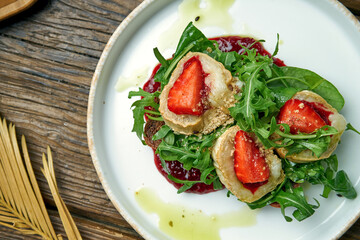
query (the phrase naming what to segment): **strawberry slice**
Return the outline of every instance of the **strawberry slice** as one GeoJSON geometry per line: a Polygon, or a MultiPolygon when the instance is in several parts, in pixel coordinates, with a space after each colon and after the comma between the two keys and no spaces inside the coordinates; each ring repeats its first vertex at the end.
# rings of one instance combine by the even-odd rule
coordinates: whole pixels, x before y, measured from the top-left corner
{"type": "Polygon", "coordinates": [[[202,68],[201,62],[198,57],[194,56],[187,61],[184,65],[183,71],[172,87],[169,92],[168,99],[168,109],[176,114],[186,114],[198,116],[202,115],[204,108],[202,100],[202,96],[205,88],[205,74],[202,68]]]}
{"type": "Polygon", "coordinates": [[[241,130],[236,133],[235,140],[234,165],[235,172],[238,180],[245,184],[252,183],[258,183],[267,181],[269,177],[270,173],[268,165],[265,160],[264,156],[256,145],[254,140],[244,131],[241,130]]]}
{"type": "Polygon", "coordinates": [[[293,134],[297,134],[298,132],[305,133],[311,133],[320,128],[327,125],[324,119],[317,113],[316,109],[313,108],[311,104],[309,104],[305,101],[297,99],[289,99],[280,110],[278,117],[278,123],[284,123],[290,125],[290,132],[293,134]]]}

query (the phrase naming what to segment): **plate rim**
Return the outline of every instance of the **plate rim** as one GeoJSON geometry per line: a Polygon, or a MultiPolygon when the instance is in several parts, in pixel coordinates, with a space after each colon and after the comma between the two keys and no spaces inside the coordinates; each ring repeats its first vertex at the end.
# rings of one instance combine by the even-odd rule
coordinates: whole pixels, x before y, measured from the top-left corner
{"type": "MultiPolygon", "coordinates": [[[[103,51],[100,57],[91,81],[91,83],[88,101],[87,120],[87,133],[88,145],[93,164],[104,190],[112,203],[117,210],[122,216],[134,229],[139,234],[146,239],[150,239],[151,237],[144,228],[135,223],[134,219],[117,203],[117,200],[109,186],[108,182],[105,178],[100,165],[100,159],[98,156],[94,142],[93,121],[93,116],[96,92],[98,84],[99,84],[100,76],[111,50],[116,42],[117,39],[132,21],[146,8],[153,3],[160,0],[144,0],[123,20],[112,34],[105,46],[103,51]]],[[[351,22],[360,33],[360,22],[342,3],[337,0],[324,0],[333,6],[351,22]]],[[[346,223],[332,239],[338,239],[360,218],[360,208],[356,215],[346,223]]]]}
{"type": "Polygon", "coordinates": [[[115,43],[117,39],[132,21],[137,16],[147,7],[151,4],[157,0],[145,0],[139,5],[123,20],[112,34],[105,46],[105,47],[100,57],[93,76],[91,83],[88,101],[87,120],[87,133],[88,145],[93,164],[100,181],[106,194],[109,198],[113,205],[121,215],[134,229],[139,234],[146,239],[151,238],[145,230],[137,225],[134,221],[132,217],[118,204],[116,199],[105,178],[100,165],[100,160],[98,156],[94,142],[93,122],[94,102],[96,93],[96,89],[99,82],[99,78],[103,69],[108,56],[115,43]]]}

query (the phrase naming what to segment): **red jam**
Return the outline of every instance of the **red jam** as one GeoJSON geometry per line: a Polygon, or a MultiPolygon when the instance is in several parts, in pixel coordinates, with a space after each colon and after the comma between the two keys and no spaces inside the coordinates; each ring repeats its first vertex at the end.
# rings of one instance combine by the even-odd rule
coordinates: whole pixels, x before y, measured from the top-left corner
{"type": "Polygon", "coordinates": [[[254,194],[258,189],[260,187],[266,184],[267,182],[268,184],[268,180],[265,180],[267,181],[256,183],[242,183],[244,188],[248,189],[249,190],[254,194]]]}
{"type": "Polygon", "coordinates": [[[144,84],[143,89],[145,91],[151,93],[153,93],[159,90],[160,90],[161,85],[160,82],[156,82],[154,81],[154,77],[157,72],[159,69],[161,65],[160,62],[153,70],[153,71],[148,81],[144,84]]]}
{"type": "MultiPolygon", "coordinates": [[[[200,178],[201,172],[197,169],[192,168],[189,171],[184,169],[182,164],[178,161],[165,161],[166,163],[167,168],[172,176],[181,180],[197,181],[201,179],[200,178]]],[[[204,194],[209,193],[214,191],[212,183],[211,185],[207,185],[203,183],[196,183],[196,184],[186,191],[186,192],[191,193],[204,194]]],[[[168,178],[168,174],[167,173],[164,169],[161,164],[161,161],[158,154],[154,154],[154,158],[155,164],[160,173],[166,178],[168,182],[172,184],[175,188],[179,189],[183,184],[178,183],[174,182],[168,178]]]]}
{"type": "MultiPolygon", "coordinates": [[[[156,82],[154,81],[154,77],[157,72],[159,69],[161,65],[160,62],[153,70],[153,71],[150,77],[146,83],[144,84],[143,89],[145,91],[151,93],[153,93],[160,90],[161,86],[160,82],[156,82]]],[[[153,110],[153,108],[149,106],[144,108],[148,110],[153,110]]],[[[144,115],[146,122],[148,119],[147,114],[144,115]]],[[[141,98],[143,98],[142,96],[141,98]]]]}
{"type": "MultiPolygon", "coordinates": [[[[236,51],[240,54],[243,54],[245,50],[240,46],[243,46],[252,49],[256,49],[258,54],[262,55],[263,56],[268,56],[270,57],[271,55],[263,46],[260,42],[256,42],[256,40],[252,38],[248,37],[232,36],[227,36],[225,37],[219,37],[209,39],[211,40],[216,40],[219,45],[219,49],[224,52],[236,51]]],[[[275,64],[280,67],[282,66],[286,66],[283,61],[279,59],[274,57],[273,59],[275,64]]]]}
{"type": "MultiPolygon", "coordinates": [[[[253,44],[250,48],[251,49],[255,48],[260,55],[267,56],[271,56],[271,54],[265,50],[262,44],[257,41],[254,45],[255,40],[251,38],[247,37],[232,36],[213,38],[209,40],[216,40],[219,44],[219,49],[224,52],[237,51],[240,55],[245,51],[241,48],[239,44],[248,47],[253,44]]],[[[198,169],[192,169],[188,171],[184,169],[179,161],[165,161],[171,175],[179,179],[183,180],[187,180],[196,181],[200,179],[201,174],[198,169]]],[[[148,81],[144,84],[143,89],[148,92],[152,93],[159,90],[161,86],[159,82],[154,82],[154,77],[156,73],[160,67],[159,63],[154,69],[148,81]]],[[[217,191],[213,189],[213,185],[207,185],[204,183],[198,183],[186,191],[192,193],[202,194],[217,191]]],[[[161,165],[161,162],[158,155],[154,153],[154,158],[155,164],[160,173],[173,185],[178,189],[182,186],[182,184],[176,183],[167,178],[168,175],[161,165]]],[[[261,183],[245,184],[244,187],[248,189],[254,193],[260,186],[266,184],[266,181],[261,183]]],[[[285,66],[284,62],[278,58],[274,58],[274,63],[278,66],[285,66]]]]}

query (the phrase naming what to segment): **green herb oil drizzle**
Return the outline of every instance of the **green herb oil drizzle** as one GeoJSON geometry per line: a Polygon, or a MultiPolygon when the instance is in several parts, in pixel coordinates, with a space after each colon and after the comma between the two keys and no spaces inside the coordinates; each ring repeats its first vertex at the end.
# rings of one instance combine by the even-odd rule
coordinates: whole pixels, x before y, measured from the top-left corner
{"type": "Polygon", "coordinates": [[[159,229],[173,238],[180,240],[195,240],[199,239],[216,240],[220,240],[220,229],[232,227],[246,227],[256,225],[256,220],[257,210],[251,210],[245,206],[239,210],[222,214],[216,214],[208,215],[200,210],[190,209],[183,206],[171,203],[166,203],[162,200],[149,188],[141,188],[139,191],[135,192],[135,199],[144,211],[148,213],[154,213],[158,215],[160,219],[158,225],[159,229]]]}
{"type": "Polygon", "coordinates": [[[123,92],[133,87],[140,87],[147,79],[149,71],[149,67],[147,66],[145,67],[143,67],[136,70],[128,77],[121,76],[119,77],[117,83],[116,81],[115,90],[118,92],[123,92]]]}
{"type": "Polygon", "coordinates": [[[193,22],[195,26],[199,28],[210,27],[218,27],[224,30],[224,34],[230,34],[233,29],[233,24],[234,20],[229,13],[229,10],[235,1],[236,0],[185,0],[178,6],[178,18],[170,28],[162,34],[159,40],[158,48],[162,51],[165,49],[175,47],[180,36],[183,30],[189,22],[193,22]]]}

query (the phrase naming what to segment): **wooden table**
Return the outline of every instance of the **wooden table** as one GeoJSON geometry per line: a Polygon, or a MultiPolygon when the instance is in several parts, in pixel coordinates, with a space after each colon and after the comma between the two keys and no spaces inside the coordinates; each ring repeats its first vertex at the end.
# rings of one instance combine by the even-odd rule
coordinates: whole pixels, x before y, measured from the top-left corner
{"type": "MultiPolygon", "coordinates": [[[[84,239],[142,239],[122,217],[113,206],[104,191],[92,163],[87,144],[86,125],[87,103],[92,76],[103,49],[114,30],[135,7],[140,4],[141,0],[39,0],[33,7],[17,16],[0,23],[0,114],[16,124],[18,133],[26,135],[30,154],[43,194],[57,233],[65,234],[56,211],[51,195],[44,178],[39,170],[41,165],[41,156],[47,145],[51,146],[54,156],[57,179],[61,195],[69,208],[84,239]]],[[[0,239],[39,239],[35,237],[24,236],[7,228],[0,227],[0,239]]],[[[360,0],[342,0],[341,2],[351,10],[360,20],[360,0]]],[[[360,220],[340,239],[360,239],[360,220]]]]}

